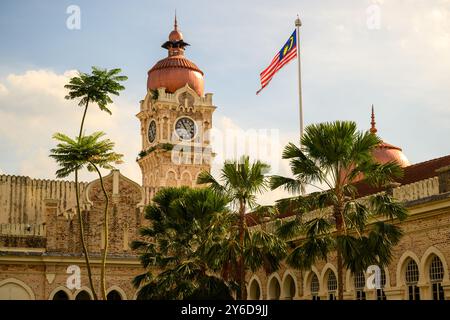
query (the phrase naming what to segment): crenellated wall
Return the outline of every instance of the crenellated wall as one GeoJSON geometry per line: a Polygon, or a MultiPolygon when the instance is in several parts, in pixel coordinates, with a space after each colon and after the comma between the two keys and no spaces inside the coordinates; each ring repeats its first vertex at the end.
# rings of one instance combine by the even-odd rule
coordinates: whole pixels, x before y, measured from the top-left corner
{"type": "Polygon", "coordinates": [[[439,194],[439,177],[437,176],[427,179],[418,181],[410,184],[404,185],[393,189],[393,195],[397,200],[402,201],[411,201],[439,194]]]}
{"type": "MultiPolygon", "coordinates": [[[[75,183],[70,181],[33,179],[24,176],[6,175],[0,175],[0,224],[34,224],[38,225],[44,223],[44,199],[59,199],[58,208],[58,212],[62,212],[76,205],[75,190],[75,183]]],[[[80,182],[80,193],[82,195],[87,183],[80,182]]]]}

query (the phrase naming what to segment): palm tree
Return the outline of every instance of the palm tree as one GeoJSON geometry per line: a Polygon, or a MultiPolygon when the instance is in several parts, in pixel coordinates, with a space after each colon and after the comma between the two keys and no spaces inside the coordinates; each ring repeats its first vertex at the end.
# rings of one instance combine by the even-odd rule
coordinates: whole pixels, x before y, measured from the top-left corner
{"type": "MultiPolygon", "coordinates": [[[[123,155],[113,152],[114,143],[108,139],[99,141],[105,134],[102,132],[96,132],[88,136],[82,136],[74,140],[61,133],[56,133],[53,138],[60,142],[51,152],[50,157],[54,158],[60,167],[55,174],[59,178],[65,178],[73,172],[80,171],[85,165],[89,171],[96,171],[99,177],[102,190],[105,198],[104,219],[104,225],[105,245],[102,258],[101,281],[102,297],[106,301],[106,291],[105,276],[106,260],[108,244],[108,212],[109,200],[99,168],[108,169],[113,169],[112,163],[120,161],[123,155]]],[[[90,285],[93,292],[95,292],[93,287],[92,278],[89,276],[90,285]]],[[[83,222],[80,219],[80,224],[83,222]]]]}
{"type": "MultiPolygon", "coordinates": [[[[125,89],[119,82],[127,80],[127,76],[119,75],[122,70],[117,68],[109,70],[92,67],[92,74],[79,72],[79,75],[70,79],[69,84],[65,85],[65,89],[69,89],[69,93],[64,97],[69,100],[80,99],[78,105],[84,107],[84,110],[79,131],[78,140],[81,140],[83,129],[88,107],[91,102],[96,103],[101,110],[111,114],[107,104],[113,103],[109,95],[119,95],[119,92],[125,89]]],[[[89,256],[84,238],[84,234],[83,221],[80,208],[78,177],[78,169],[74,170],[75,180],[75,186],[77,209],[77,215],[80,222],[80,237],[87,268],[89,281],[91,285],[91,289],[93,293],[94,299],[97,299],[97,295],[92,283],[92,275],[89,256]]]]}
{"type": "Polygon", "coordinates": [[[141,252],[140,259],[146,272],[136,277],[133,282],[136,288],[140,288],[138,294],[138,299],[231,299],[231,284],[216,275],[205,257],[205,253],[211,242],[221,238],[228,232],[222,222],[227,219],[228,208],[227,210],[228,199],[215,193],[208,189],[190,189],[186,187],[179,188],[164,188],[156,194],[151,205],[146,208],[145,218],[150,221],[150,225],[142,228],[140,232],[142,240],[132,242],[132,248],[141,252]],[[158,273],[154,272],[154,264],[163,272],[158,273]]]}
{"type": "Polygon", "coordinates": [[[404,220],[407,215],[406,209],[387,193],[380,193],[364,198],[358,198],[358,193],[354,183],[363,176],[366,184],[378,187],[386,187],[397,177],[402,175],[402,168],[393,161],[383,164],[375,163],[371,153],[381,141],[375,134],[357,131],[355,122],[337,122],[323,123],[308,126],[301,140],[301,149],[291,143],[286,146],[282,157],[290,160],[290,165],[294,178],[275,176],[271,177],[271,189],[282,187],[293,193],[299,193],[304,185],[312,185],[322,190],[303,196],[295,196],[290,198],[279,200],[277,204],[280,210],[295,213],[295,219],[281,224],[277,233],[285,239],[296,240],[296,247],[289,253],[286,262],[293,267],[300,269],[308,269],[319,259],[326,259],[331,252],[336,252],[338,285],[338,299],[343,299],[343,274],[344,266],[354,273],[364,270],[370,264],[387,265],[391,259],[393,246],[398,243],[402,233],[399,228],[391,223],[394,219],[404,220]],[[312,217],[306,218],[304,214],[317,208],[319,213],[312,217]],[[331,207],[331,213],[326,209],[331,207]]]}
{"type": "Polygon", "coordinates": [[[70,79],[69,84],[63,86],[70,91],[64,98],[69,100],[80,99],[78,105],[84,107],[83,115],[80,126],[79,137],[82,135],[83,128],[88,107],[91,102],[97,104],[100,110],[104,111],[111,115],[112,114],[107,105],[113,103],[110,95],[114,95],[118,96],[125,87],[119,83],[119,82],[128,80],[127,76],[120,75],[121,69],[117,68],[109,70],[96,67],[92,67],[92,74],[90,74],[79,72],[78,76],[70,79]]]}
{"type": "Polygon", "coordinates": [[[244,156],[238,161],[225,161],[221,174],[220,181],[216,180],[210,173],[205,171],[200,174],[197,181],[198,184],[209,184],[209,187],[217,193],[227,197],[231,200],[232,207],[237,209],[231,231],[227,241],[214,244],[210,259],[216,260],[217,267],[222,267],[222,276],[226,278],[230,276],[238,282],[237,298],[243,300],[247,299],[245,280],[245,272],[249,268],[254,271],[263,265],[267,271],[278,267],[285,250],[284,244],[272,234],[262,229],[249,230],[246,217],[247,210],[254,210],[258,207],[256,201],[256,196],[266,190],[267,184],[266,174],[271,166],[259,161],[251,163],[248,156],[244,156]]]}

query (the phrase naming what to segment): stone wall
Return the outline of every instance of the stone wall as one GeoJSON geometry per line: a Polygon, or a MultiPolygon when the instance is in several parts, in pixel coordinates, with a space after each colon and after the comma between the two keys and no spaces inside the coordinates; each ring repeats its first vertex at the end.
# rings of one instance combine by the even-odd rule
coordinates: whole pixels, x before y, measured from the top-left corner
{"type": "MultiPolygon", "coordinates": [[[[109,201],[108,209],[109,213],[109,240],[108,253],[113,254],[131,253],[129,244],[136,238],[143,219],[142,206],[140,206],[142,199],[142,188],[134,182],[125,177],[116,170],[104,178],[104,185],[108,195],[109,201]]],[[[65,215],[58,212],[58,199],[46,199],[47,252],[81,253],[81,244],[79,230],[79,222],[77,214],[65,215]]],[[[104,234],[103,227],[105,199],[98,179],[88,184],[82,201],[87,207],[82,213],[84,223],[85,239],[88,246],[88,251],[93,254],[100,254],[104,246],[104,234]]]]}
{"type": "MultiPolygon", "coordinates": [[[[86,269],[84,267],[84,261],[81,257],[76,259],[60,257],[56,259],[47,259],[43,262],[33,262],[30,257],[8,264],[2,263],[2,257],[0,254],[0,286],[10,283],[14,283],[31,291],[34,297],[29,297],[39,300],[45,300],[52,299],[54,294],[61,290],[67,293],[70,299],[74,299],[79,292],[83,290],[87,292],[91,295],[86,269]],[[70,275],[67,271],[68,265],[76,265],[80,267],[81,271],[81,288],[69,290],[67,287],[67,280],[70,275]]],[[[136,260],[125,259],[121,260],[110,261],[107,267],[106,287],[108,291],[114,289],[120,293],[123,299],[134,299],[136,291],[131,282],[132,278],[142,272],[142,269],[136,260]]],[[[100,265],[98,260],[93,259],[93,281],[98,295],[100,295],[100,265]]],[[[6,297],[1,297],[0,291],[0,300],[6,297]]]]}
{"type": "MultiPolygon", "coordinates": [[[[13,292],[17,293],[16,297],[28,297],[32,299],[51,299],[58,290],[65,291],[70,299],[75,299],[79,291],[84,290],[90,294],[85,261],[82,255],[78,216],[74,206],[74,183],[57,182],[53,181],[35,183],[29,178],[18,179],[7,176],[6,181],[18,191],[28,192],[33,185],[39,190],[39,198],[32,195],[33,201],[40,200],[38,208],[43,210],[38,213],[40,224],[17,223],[0,225],[0,300],[13,292]],[[68,277],[67,268],[71,265],[80,266],[82,288],[78,290],[70,290],[65,286],[68,277]]],[[[143,222],[143,188],[136,183],[120,174],[119,170],[114,170],[104,178],[104,184],[109,200],[109,240],[107,266],[107,290],[117,290],[123,299],[133,299],[136,291],[131,282],[134,277],[143,271],[137,256],[130,248],[130,243],[138,237],[138,232],[143,222]]],[[[83,185],[81,195],[82,213],[87,245],[93,268],[94,282],[99,295],[101,255],[104,247],[105,239],[103,228],[105,199],[98,179],[83,185]]],[[[20,203],[25,197],[13,198],[20,203]]],[[[23,207],[21,213],[28,207],[23,207]]]]}
{"type": "MultiPolygon", "coordinates": [[[[44,222],[44,218],[42,214],[44,211],[44,200],[49,198],[54,199],[60,199],[57,208],[59,212],[63,212],[68,208],[75,206],[76,202],[75,197],[75,183],[73,182],[58,180],[50,180],[32,179],[28,177],[9,175],[0,175],[0,224],[40,224],[44,222]]],[[[82,193],[87,184],[82,182],[80,185],[80,195],[82,193]]]]}

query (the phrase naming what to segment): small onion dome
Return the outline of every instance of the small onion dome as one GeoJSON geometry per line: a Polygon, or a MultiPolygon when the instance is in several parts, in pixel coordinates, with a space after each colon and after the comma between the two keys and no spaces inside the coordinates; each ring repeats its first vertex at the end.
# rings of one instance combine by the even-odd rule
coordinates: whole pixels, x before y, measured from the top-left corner
{"type": "MultiPolygon", "coordinates": [[[[403,153],[401,148],[392,145],[382,141],[372,152],[374,159],[377,163],[383,164],[388,162],[393,161],[397,162],[401,167],[405,167],[410,165],[410,163],[406,157],[403,153]]],[[[372,106],[371,123],[371,127],[370,131],[373,135],[377,133],[374,110],[373,104],[372,106]]]]}
{"type": "Polygon", "coordinates": [[[406,167],[410,165],[410,163],[406,157],[403,153],[401,148],[392,145],[385,142],[381,142],[373,151],[372,154],[376,162],[382,164],[392,161],[396,162],[402,167],[406,167]]]}
{"type": "MultiPolygon", "coordinates": [[[[372,157],[374,161],[379,164],[383,164],[394,161],[402,167],[406,167],[411,164],[403,153],[401,148],[387,143],[382,140],[372,151],[372,157]]],[[[374,112],[374,108],[372,105],[371,126],[370,133],[375,135],[377,132],[374,112]]],[[[364,179],[364,175],[360,173],[353,179],[352,183],[358,182],[364,179]]],[[[342,177],[346,176],[347,171],[342,173],[342,177]]]]}
{"type": "Polygon", "coordinates": [[[184,87],[187,83],[199,96],[203,96],[204,88],[203,72],[191,61],[184,57],[184,48],[190,44],[184,42],[182,33],[178,29],[177,20],[175,15],[174,29],[169,35],[169,40],[164,43],[162,47],[168,50],[168,57],[159,61],[148,71],[147,88],[152,90],[163,87],[166,88],[167,92],[173,93],[178,89],[184,87]]]}
{"type": "Polygon", "coordinates": [[[181,32],[177,30],[173,30],[169,35],[169,41],[172,42],[183,40],[183,36],[181,32]]]}

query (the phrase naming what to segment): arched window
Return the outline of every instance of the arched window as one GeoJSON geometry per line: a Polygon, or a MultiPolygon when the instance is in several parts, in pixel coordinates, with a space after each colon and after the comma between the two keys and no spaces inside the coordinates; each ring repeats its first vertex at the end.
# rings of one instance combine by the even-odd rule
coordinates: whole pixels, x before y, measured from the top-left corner
{"type": "Polygon", "coordinates": [[[444,300],[444,293],[442,285],[442,281],[444,274],[444,268],[442,262],[438,256],[434,255],[434,256],[431,262],[429,270],[429,274],[431,285],[432,292],[433,296],[433,300],[444,300]]]}
{"type": "Polygon", "coordinates": [[[65,291],[61,290],[60,290],[53,295],[53,299],[51,300],[69,300],[69,296],[68,295],[65,291]]]}
{"type": "Polygon", "coordinates": [[[107,295],[107,300],[122,300],[122,298],[120,294],[115,290],[110,291],[107,295]]]}
{"type": "Polygon", "coordinates": [[[329,271],[327,283],[328,295],[328,299],[331,300],[336,300],[336,294],[338,286],[336,277],[333,271],[329,271]]]}
{"type": "Polygon", "coordinates": [[[192,179],[189,173],[190,172],[184,172],[182,175],[181,182],[181,186],[187,186],[191,187],[192,185],[192,179]]]}
{"type": "Polygon", "coordinates": [[[292,300],[294,297],[296,293],[296,289],[295,282],[292,276],[291,275],[287,275],[285,278],[283,285],[283,294],[284,298],[288,300],[292,300]]]}
{"type": "Polygon", "coordinates": [[[81,291],[76,295],[75,300],[91,300],[91,297],[87,291],[83,290],[81,291]]]}
{"type": "Polygon", "coordinates": [[[275,277],[273,277],[270,282],[269,285],[269,300],[279,300],[281,291],[280,284],[277,278],[275,277]]]}
{"type": "Polygon", "coordinates": [[[381,270],[381,288],[377,289],[376,290],[377,300],[386,300],[386,294],[385,296],[384,288],[386,284],[386,274],[384,269],[382,267],[381,270]]]}
{"type": "Polygon", "coordinates": [[[168,171],[166,175],[166,186],[169,187],[176,187],[177,185],[177,178],[176,173],[172,171],[168,171]]]}
{"type": "Polygon", "coordinates": [[[364,273],[361,271],[357,273],[356,273],[354,277],[354,285],[356,293],[356,300],[366,300],[366,294],[364,291],[365,283],[366,281],[364,273]]]}
{"type": "Polygon", "coordinates": [[[261,290],[258,281],[255,279],[253,279],[250,285],[249,294],[249,299],[252,300],[259,300],[261,297],[261,290]]]}
{"type": "Polygon", "coordinates": [[[320,300],[319,294],[320,288],[319,280],[316,274],[314,273],[311,280],[310,289],[312,297],[312,300],[320,300]]]}
{"type": "Polygon", "coordinates": [[[10,278],[5,280],[0,281],[0,300],[34,300],[35,298],[34,293],[28,285],[21,281],[13,278],[10,278]]]}
{"type": "Polygon", "coordinates": [[[418,267],[416,263],[413,259],[409,259],[409,261],[406,267],[405,277],[407,288],[408,286],[408,299],[411,300],[420,300],[420,291],[418,285],[417,287],[417,283],[419,279],[419,271],[418,267]]]}

